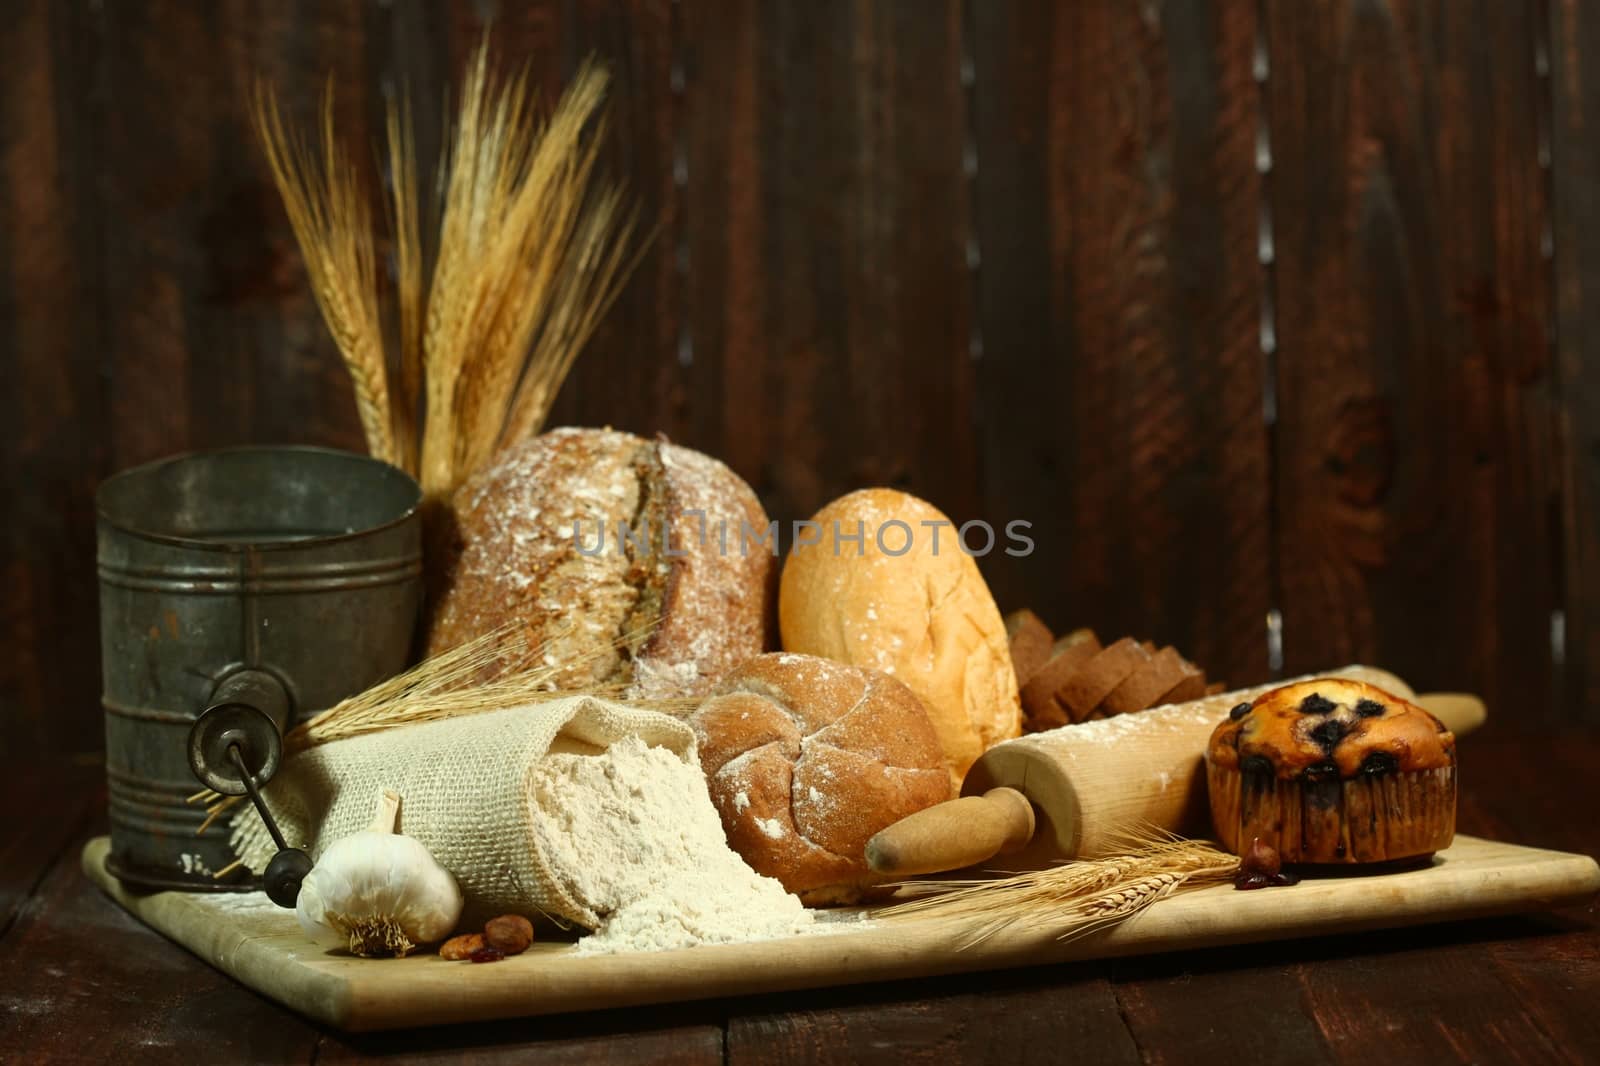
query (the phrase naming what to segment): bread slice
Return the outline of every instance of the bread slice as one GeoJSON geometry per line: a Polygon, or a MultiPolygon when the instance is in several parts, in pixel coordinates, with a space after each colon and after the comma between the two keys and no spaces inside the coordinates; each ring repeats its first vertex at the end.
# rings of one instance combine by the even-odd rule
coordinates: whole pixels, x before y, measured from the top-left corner
{"type": "Polygon", "coordinates": [[[1050,659],[1054,638],[1052,632],[1034,612],[1025,608],[1005,615],[1004,622],[1013,665],[1019,687],[1023,686],[1050,659]]]}
{"type": "Polygon", "coordinates": [[[1158,698],[1157,705],[1162,705],[1198,699],[1205,695],[1207,687],[1205,674],[1192,663],[1184,661],[1185,669],[1181,680],[1158,698]]]}
{"type": "Polygon", "coordinates": [[[1138,711],[1155,705],[1162,695],[1178,684],[1186,675],[1187,664],[1175,649],[1169,646],[1158,650],[1148,662],[1136,669],[1107,695],[1097,709],[1098,714],[1105,717],[1138,711]]]}
{"type": "Polygon", "coordinates": [[[1208,685],[1205,673],[1170,646],[1158,647],[1153,641],[1124,638],[1104,647],[1091,629],[1077,629],[1055,641],[1042,665],[1029,669],[1025,665],[1035,656],[1042,624],[1031,612],[1024,610],[1007,615],[1006,624],[1018,670],[1030,669],[1020,693],[1027,731],[1037,732],[1081,722],[1132,713],[1163,704],[1193,700],[1223,690],[1221,683],[1208,685]]]}
{"type": "Polygon", "coordinates": [[[1021,692],[1022,704],[1030,726],[1035,731],[1056,727],[1069,721],[1064,710],[1055,698],[1056,692],[1086,663],[1103,649],[1094,631],[1078,628],[1055,641],[1045,664],[1034,672],[1021,692]]]}
{"type": "Polygon", "coordinates": [[[1083,669],[1073,674],[1055,693],[1056,698],[1073,722],[1085,721],[1112,691],[1138,669],[1151,660],[1151,654],[1132,638],[1122,638],[1104,649],[1084,664],[1083,669]]]}

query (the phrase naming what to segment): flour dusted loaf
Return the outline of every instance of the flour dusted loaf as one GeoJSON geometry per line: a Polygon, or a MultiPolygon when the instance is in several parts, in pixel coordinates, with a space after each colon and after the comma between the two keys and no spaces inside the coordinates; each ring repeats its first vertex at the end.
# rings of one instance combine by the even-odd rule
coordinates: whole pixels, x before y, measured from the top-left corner
{"type": "Polygon", "coordinates": [[[453,499],[455,526],[446,561],[447,576],[431,625],[428,650],[434,654],[513,622],[526,628],[531,646],[545,645],[547,663],[561,667],[551,687],[569,689],[623,683],[637,697],[699,696],[726,670],[769,647],[775,560],[757,546],[741,552],[740,525],[764,533],[768,521],[753,491],[724,464],[691,449],[610,430],[561,427],[516,446],[463,485],[453,499]],[[632,535],[618,537],[619,522],[632,535]]]}
{"type": "Polygon", "coordinates": [[[1422,856],[1447,847],[1453,838],[1456,807],[1456,739],[1434,716],[1407,700],[1374,685],[1351,679],[1320,678],[1283,686],[1236,705],[1212,734],[1205,757],[1213,824],[1222,844],[1242,856],[1256,838],[1275,848],[1286,862],[1325,863],[1376,862],[1422,856]]]}
{"type": "Polygon", "coordinates": [[[701,763],[731,846],[758,872],[774,878],[811,905],[857,901],[871,880],[863,852],[868,838],[898,819],[951,797],[952,791],[937,736],[921,703],[905,685],[884,674],[813,656],[785,653],[754,657],[726,676],[689,720],[698,738],[701,763]]]}
{"type": "Polygon", "coordinates": [[[783,648],[880,670],[902,681],[922,700],[941,743],[952,784],[957,790],[967,769],[989,745],[1021,734],[1021,714],[1017,684],[1001,616],[973,558],[961,550],[955,526],[931,504],[905,493],[888,489],[866,489],[836,499],[812,518],[822,531],[820,543],[796,547],[784,565],[778,605],[783,648]],[[903,555],[888,554],[899,550],[908,535],[912,541],[903,555]]]}

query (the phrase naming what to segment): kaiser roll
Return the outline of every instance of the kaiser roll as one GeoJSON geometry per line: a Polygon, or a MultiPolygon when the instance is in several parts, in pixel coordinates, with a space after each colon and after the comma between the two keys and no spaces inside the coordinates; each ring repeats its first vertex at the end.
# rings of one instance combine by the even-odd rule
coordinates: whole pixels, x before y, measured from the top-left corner
{"type": "Polygon", "coordinates": [[[868,838],[902,817],[952,797],[952,791],[937,738],[922,705],[906,686],[882,673],[812,656],[783,653],[754,657],[723,678],[690,720],[698,735],[700,759],[731,846],[759,873],[772,876],[810,905],[855,902],[872,881],[863,852],[868,838]]]}
{"type": "Polygon", "coordinates": [[[1021,735],[1021,714],[1017,684],[1002,618],[973,558],[962,550],[954,525],[931,503],[889,488],[853,492],[830,503],[811,519],[821,530],[819,543],[801,545],[798,538],[782,572],[779,600],[781,638],[784,649],[878,669],[904,682],[922,700],[940,741],[954,788],[980,754],[995,743],[1021,735]]]}

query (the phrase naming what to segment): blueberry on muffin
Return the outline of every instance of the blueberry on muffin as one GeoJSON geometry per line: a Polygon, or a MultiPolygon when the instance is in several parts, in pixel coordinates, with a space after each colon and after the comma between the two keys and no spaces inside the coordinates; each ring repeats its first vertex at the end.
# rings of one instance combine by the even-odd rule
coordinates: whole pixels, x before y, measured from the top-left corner
{"type": "Polygon", "coordinates": [[[1257,838],[1277,849],[1286,863],[1370,863],[1423,856],[1449,846],[1454,834],[1457,780],[1454,736],[1432,715],[1414,704],[1368,684],[1344,679],[1318,679],[1278,688],[1235,708],[1213,733],[1205,756],[1214,829],[1223,845],[1238,855],[1257,838]]]}

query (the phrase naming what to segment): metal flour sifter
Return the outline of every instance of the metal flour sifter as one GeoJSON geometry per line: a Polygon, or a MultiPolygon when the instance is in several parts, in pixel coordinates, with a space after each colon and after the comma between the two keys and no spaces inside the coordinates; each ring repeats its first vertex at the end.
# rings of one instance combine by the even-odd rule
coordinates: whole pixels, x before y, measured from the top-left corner
{"type": "MultiPolygon", "coordinates": [[[[361,455],[313,447],[242,447],[174,457],[125,471],[103,482],[97,495],[101,641],[111,848],[107,868],[124,882],[149,889],[234,890],[257,887],[246,870],[215,878],[232,860],[226,820],[197,835],[204,813],[187,802],[197,781],[226,795],[254,794],[277,770],[283,733],[301,720],[404,669],[411,655],[422,599],[420,490],[412,478],[392,466],[361,455]]],[[[280,854],[262,880],[275,901],[289,907],[310,861],[279,838],[280,854]]]]}

